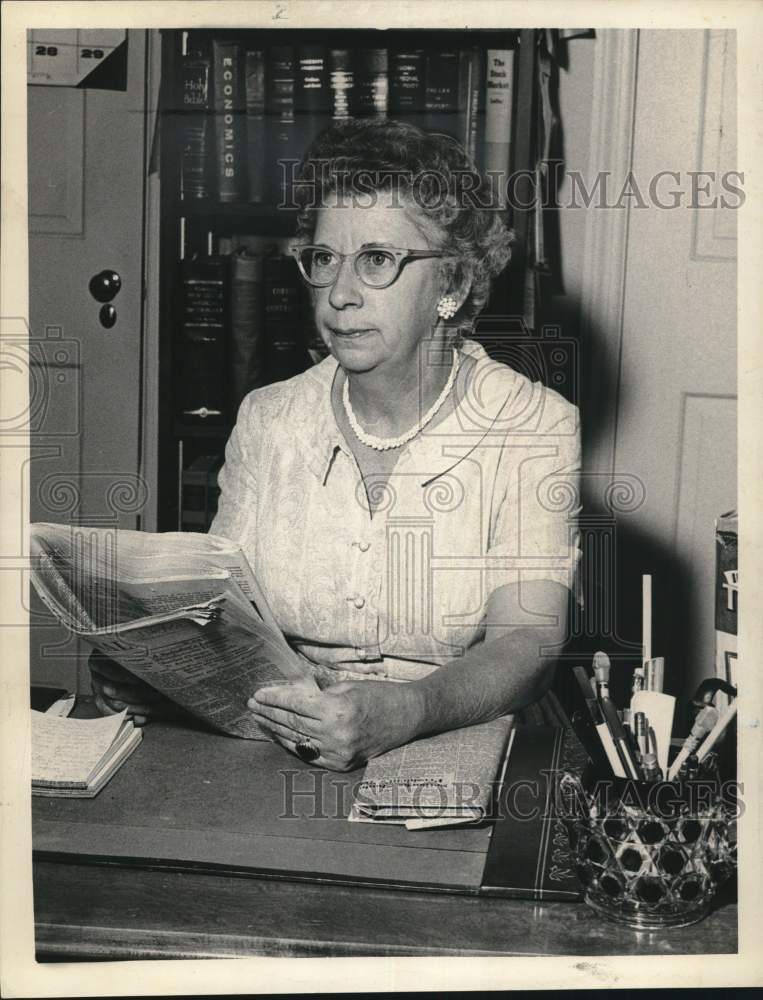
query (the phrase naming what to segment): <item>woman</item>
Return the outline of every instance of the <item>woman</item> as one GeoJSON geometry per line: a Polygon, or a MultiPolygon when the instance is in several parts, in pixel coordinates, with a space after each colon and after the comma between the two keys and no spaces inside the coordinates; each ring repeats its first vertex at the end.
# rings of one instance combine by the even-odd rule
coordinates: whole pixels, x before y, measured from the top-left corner
{"type": "MultiPolygon", "coordinates": [[[[303,161],[297,193],[301,206],[295,252],[302,276],[310,287],[315,324],[331,355],[297,378],[254,391],[243,401],[220,475],[220,508],[211,530],[241,542],[287,639],[312,663],[322,689],[292,683],[260,690],[248,703],[256,718],[287,749],[332,770],[345,770],[420,736],[493,719],[535,701],[548,686],[554,651],[565,638],[568,597],[577,558],[573,522],[551,501],[563,483],[575,488],[580,465],[577,411],[561,397],[489,358],[474,341],[463,339],[487,300],[491,281],[507,264],[510,238],[498,214],[479,206],[485,200],[470,163],[457,142],[396,121],[352,120],[335,125],[316,140],[303,161]]],[[[105,705],[131,704],[147,716],[152,709],[136,688],[121,688],[116,674],[110,683],[94,682],[105,705]]]]}

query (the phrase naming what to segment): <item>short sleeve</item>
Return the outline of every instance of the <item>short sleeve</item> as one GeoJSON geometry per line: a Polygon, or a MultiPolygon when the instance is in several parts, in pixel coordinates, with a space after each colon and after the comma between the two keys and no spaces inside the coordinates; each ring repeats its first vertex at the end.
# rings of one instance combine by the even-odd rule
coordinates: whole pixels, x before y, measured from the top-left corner
{"type": "Polygon", "coordinates": [[[488,595],[500,586],[533,580],[553,580],[574,591],[576,569],[580,557],[578,528],[581,458],[579,417],[577,408],[548,390],[548,404],[538,428],[530,434],[508,434],[502,447],[493,494],[493,508],[487,558],[488,595]]]}
{"type": "Polygon", "coordinates": [[[209,529],[211,533],[223,536],[244,545],[248,538],[254,538],[257,512],[258,486],[258,446],[261,436],[258,427],[256,391],[246,396],[240,407],[236,423],[225,448],[225,462],[218,475],[220,494],[217,513],[209,529]]]}

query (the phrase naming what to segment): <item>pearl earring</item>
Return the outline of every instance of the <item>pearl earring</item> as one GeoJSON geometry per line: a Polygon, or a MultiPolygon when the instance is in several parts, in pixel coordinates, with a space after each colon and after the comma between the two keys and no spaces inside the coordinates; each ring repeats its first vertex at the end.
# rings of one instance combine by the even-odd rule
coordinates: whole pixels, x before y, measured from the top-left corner
{"type": "Polygon", "coordinates": [[[458,305],[456,299],[451,295],[446,295],[441,298],[438,303],[437,308],[438,315],[443,319],[447,320],[452,318],[457,311],[458,305]]]}

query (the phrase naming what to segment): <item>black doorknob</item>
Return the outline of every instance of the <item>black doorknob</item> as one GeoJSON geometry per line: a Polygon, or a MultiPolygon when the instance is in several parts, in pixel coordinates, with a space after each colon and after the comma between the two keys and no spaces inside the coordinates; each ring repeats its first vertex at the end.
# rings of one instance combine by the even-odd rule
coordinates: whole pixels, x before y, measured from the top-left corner
{"type": "Polygon", "coordinates": [[[116,271],[109,269],[105,269],[93,276],[89,283],[89,289],[90,293],[95,300],[102,303],[110,302],[117,294],[121,287],[121,279],[116,271]]]}

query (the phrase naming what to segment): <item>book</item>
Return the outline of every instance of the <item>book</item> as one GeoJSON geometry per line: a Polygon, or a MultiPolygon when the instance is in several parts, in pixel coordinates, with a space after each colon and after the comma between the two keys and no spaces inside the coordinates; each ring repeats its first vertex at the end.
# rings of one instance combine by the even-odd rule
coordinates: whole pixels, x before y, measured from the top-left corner
{"type": "Polygon", "coordinates": [[[350,821],[402,824],[411,830],[476,822],[489,818],[509,756],[513,730],[513,719],[507,717],[421,739],[379,755],[368,762],[362,780],[357,788],[349,817],[350,821]]]}
{"type": "Polygon", "coordinates": [[[332,119],[345,119],[351,116],[353,105],[354,78],[352,60],[352,52],[348,49],[330,49],[329,54],[329,73],[330,111],[332,119]]]}
{"type": "Polygon", "coordinates": [[[261,203],[265,201],[267,193],[265,164],[267,163],[267,129],[265,113],[266,98],[265,79],[265,52],[261,50],[246,50],[245,55],[246,144],[247,158],[248,202],[253,203],[261,203]]]}
{"type": "Polygon", "coordinates": [[[211,153],[211,129],[210,102],[211,62],[208,54],[196,49],[183,57],[181,66],[179,103],[181,111],[180,131],[181,165],[180,175],[181,185],[180,195],[183,200],[205,199],[210,197],[209,161],[211,153]]]}
{"type": "Polygon", "coordinates": [[[312,362],[307,352],[304,328],[304,291],[293,257],[275,252],[266,256],[263,260],[265,365],[268,381],[275,382],[285,380],[306,370],[312,362]]]}
{"type": "Polygon", "coordinates": [[[426,126],[425,109],[425,54],[423,49],[406,49],[404,50],[392,50],[389,54],[389,113],[391,117],[402,118],[421,127],[426,126]]]}
{"type": "Polygon", "coordinates": [[[459,78],[460,54],[458,50],[433,50],[427,52],[425,63],[425,78],[424,103],[426,127],[435,132],[446,133],[460,139],[463,138],[464,125],[459,120],[459,78]]]}
{"type": "Polygon", "coordinates": [[[270,201],[278,205],[292,205],[293,181],[297,165],[304,151],[300,147],[296,122],[295,101],[296,77],[295,50],[292,45],[271,46],[266,52],[266,112],[269,128],[269,139],[270,201]]]}
{"type": "Polygon", "coordinates": [[[386,117],[388,110],[388,92],[389,88],[388,69],[388,54],[386,48],[368,48],[357,50],[355,54],[354,75],[354,115],[360,117],[386,117]]]}
{"type": "Polygon", "coordinates": [[[514,74],[514,49],[488,49],[486,60],[486,83],[484,169],[493,187],[496,205],[505,208],[507,204],[507,187],[512,165],[512,133],[514,74]]]}
{"type": "Polygon", "coordinates": [[[478,169],[481,165],[484,140],[484,94],[485,90],[483,50],[478,47],[461,50],[459,54],[459,94],[458,98],[459,116],[459,137],[468,155],[478,169]]]}
{"type": "Polygon", "coordinates": [[[229,415],[228,316],[229,284],[228,259],[222,256],[207,256],[195,255],[181,262],[182,288],[182,307],[180,336],[181,372],[181,414],[184,419],[218,422],[229,415]]]}
{"type": "Polygon", "coordinates": [[[231,386],[230,391],[230,413],[235,413],[247,392],[265,383],[264,317],[263,259],[261,255],[248,252],[244,247],[231,254],[230,353],[231,386]]]}
{"type": "Polygon", "coordinates": [[[204,454],[196,457],[182,472],[182,498],[181,523],[183,531],[208,531],[217,511],[218,501],[220,492],[217,475],[224,459],[222,454],[204,454]]]}
{"type": "Polygon", "coordinates": [[[225,203],[245,201],[247,193],[247,165],[246,160],[247,138],[245,64],[243,46],[239,43],[213,38],[213,100],[215,127],[215,158],[218,200],[225,203]]]}
{"type": "Polygon", "coordinates": [[[32,795],[74,798],[94,798],[138,746],[142,738],[142,731],[122,712],[96,719],[79,719],[32,710],[32,795]]]}
{"type": "Polygon", "coordinates": [[[327,49],[320,44],[304,43],[296,47],[295,113],[297,122],[297,141],[301,152],[305,151],[319,132],[328,125],[331,100],[329,85],[329,66],[327,49]]]}
{"type": "Polygon", "coordinates": [[[153,533],[82,526],[35,523],[30,530],[31,581],[42,601],[65,627],[206,724],[224,733],[249,739],[267,739],[245,704],[259,687],[289,679],[316,686],[308,662],[288,645],[240,547],[226,538],[189,532],[153,533]]]}

